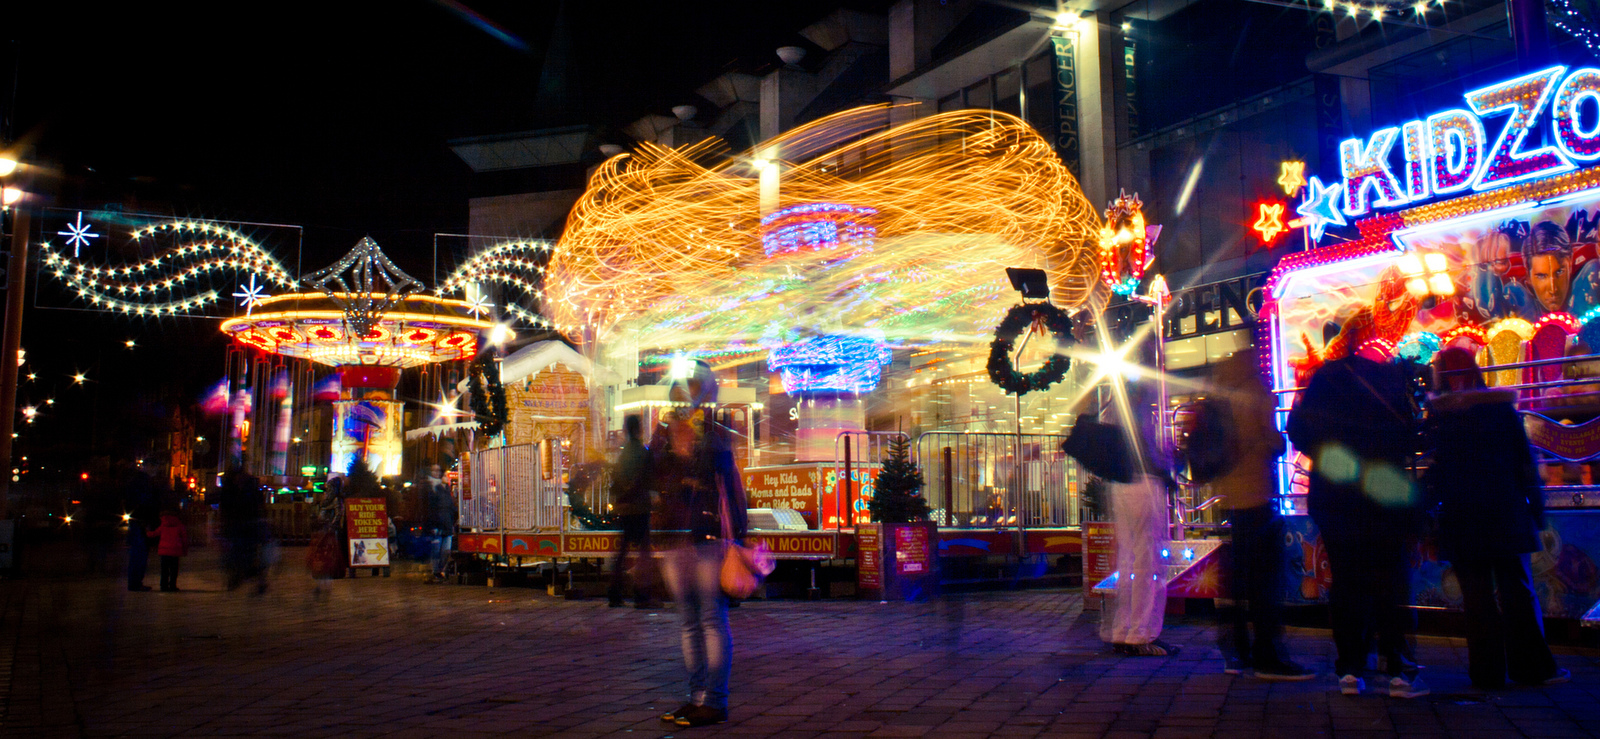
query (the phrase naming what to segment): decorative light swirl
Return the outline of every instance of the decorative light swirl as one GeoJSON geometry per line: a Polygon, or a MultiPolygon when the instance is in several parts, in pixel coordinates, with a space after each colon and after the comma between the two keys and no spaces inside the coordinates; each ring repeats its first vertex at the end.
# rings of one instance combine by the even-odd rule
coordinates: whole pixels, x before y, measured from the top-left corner
{"type": "MultiPolygon", "coordinates": [[[[647,143],[601,164],[574,208],[548,270],[546,309],[558,325],[590,327],[602,333],[622,320],[648,312],[666,320],[670,305],[692,306],[696,312],[747,310],[751,301],[767,304],[766,317],[794,316],[801,310],[824,307],[847,324],[860,325],[911,289],[910,304],[935,300],[986,279],[1001,266],[1047,267],[1058,304],[1075,307],[1089,301],[1098,279],[1094,238],[1099,226],[1097,215],[1049,143],[1025,122],[1009,114],[977,110],[948,112],[889,127],[889,105],[852,109],[801,127],[733,158],[715,138],[675,150],[647,143]],[[837,254],[804,251],[764,256],[761,235],[761,170],[778,166],[780,208],[809,203],[843,203],[875,210],[876,245],[870,253],[839,261],[837,254]],[[778,302],[763,284],[790,294],[778,302]],[[851,294],[843,307],[836,305],[840,288],[851,294]],[[951,241],[966,245],[952,254],[951,241]]],[[[733,319],[743,327],[728,334],[710,325],[690,329],[709,341],[745,334],[754,316],[733,319]]],[[[965,332],[987,333],[1004,310],[977,318],[984,325],[959,327],[965,332]]]]}
{"type": "Polygon", "coordinates": [[[135,241],[169,234],[180,239],[192,234],[201,240],[184,243],[137,263],[122,265],[94,265],[65,254],[48,242],[41,244],[44,269],[67,284],[69,290],[95,307],[141,316],[174,315],[199,309],[220,299],[217,291],[202,284],[206,277],[222,272],[260,275],[269,283],[288,289],[296,282],[283,266],[254,241],[236,231],[220,225],[198,221],[176,220],[138,229],[131,234],[135,241]]]}

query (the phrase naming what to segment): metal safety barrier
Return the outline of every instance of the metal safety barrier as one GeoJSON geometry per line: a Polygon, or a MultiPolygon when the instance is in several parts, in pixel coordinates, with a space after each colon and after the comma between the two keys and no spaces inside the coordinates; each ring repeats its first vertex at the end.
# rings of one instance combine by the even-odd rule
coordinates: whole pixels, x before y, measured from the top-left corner
{"type": "Polygon", "coordinates": [[[1059,449],[1066,437],[1060,435],[938,431],[921,433],[913,446],[914,458],[925,478],[924,494],[934,512],[934,520],[942,526],[981,528],[1020,527],[1060,527],[1080,524],[1080,485],[1086,478],[1075,462],[1059,449]]]}

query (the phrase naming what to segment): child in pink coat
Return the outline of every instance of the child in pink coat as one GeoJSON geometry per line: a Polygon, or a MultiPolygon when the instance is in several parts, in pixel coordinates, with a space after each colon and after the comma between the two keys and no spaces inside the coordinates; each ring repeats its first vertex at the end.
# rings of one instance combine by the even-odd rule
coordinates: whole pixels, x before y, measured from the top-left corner
{"type": "Polygon", "coordinates": [[[186,527],[176,511],[168,510],[161,514],[159,526],[149,535],[156,540],[156,552],[160,557],[160,590],[164,592],[177,592],[176,580],[178,575],[180,558],[187,554],[188,536],[186,527]]]}

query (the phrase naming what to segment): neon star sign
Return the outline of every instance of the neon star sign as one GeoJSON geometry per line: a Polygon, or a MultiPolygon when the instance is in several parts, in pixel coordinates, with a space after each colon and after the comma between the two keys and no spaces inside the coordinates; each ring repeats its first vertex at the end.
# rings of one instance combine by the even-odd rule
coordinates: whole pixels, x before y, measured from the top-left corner
{"type": "MultiPolygon", "coordinates": [[[[1320,239],[1328,226],[1346,225],[1347,218],[1364,217],[1378,210],[1413,205],[1454,193],[1487,191],[1525,181],[1560,174],[1600,160],[1600,69],[1557,65],[1465,93],[1462,106],[1372,132],[1367,137],[1346,139],[1339,144],[1340,180],[1325,186],[1317,177],[1306,178],[1306,199],[1295,211],[1303,217],[1290,222],[1290,227],[1306,226],[1314,240],[1320,239]],[[1540,136],[1531,136],[1539,126],[1548,126],[1546,138],[1551,144],[1537,145],[1540,136]]],[[[1287,189],[1292,181],[1285,163],[1278,182],[1287,189]]]]}
{"type": "Polygon", "coordinates": [[[1305,186],[1306,180],[1304,175],[1306,164],[1302,161],[1283,161],[1281,165],[1280,174],[1277,182],[1283,189],[1286,195],[1292,198],[1297,195],[1301,188],[1305,186]]]}
{"type": "Polygon", "coordinates": [[[1259,217],[1252,227],[1259,234],[1263,244],[1271,244],[1277,236],[1287,230],[1282,218],[1286,207],[1284,203],[1259,203],[1258,208],[1259,217]]]}

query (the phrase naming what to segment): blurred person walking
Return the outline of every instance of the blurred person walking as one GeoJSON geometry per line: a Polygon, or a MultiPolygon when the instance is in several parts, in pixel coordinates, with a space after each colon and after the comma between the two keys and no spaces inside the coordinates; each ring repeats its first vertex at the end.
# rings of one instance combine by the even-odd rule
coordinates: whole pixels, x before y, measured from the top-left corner
{"type": "Polygon", "coordinates": [[[1200,474],[1222,498],[1223,513],[1230,526],[1229,573],[1231,604],[1219,611],[1219,643],[1224,659],[1224,671],[1234,675],[1250,669],[1259,680],[1298,681],[1312,679],[1315,674],[1288,658],[1282,638],[1283,521],[1273,501],[1277,477],[1275,464],[1286,448],[1275,422],[1275,399],[1262,380],[1255,348],[1240,350],[1219,364],[1214,375],[1215,393],[1197,405],[1200,417],[1190,438],[1190,474],[1200,474]]]}
{"type": "Polygon", "coordinates": [[[1165,656],[1179,653],[1180,648],[1158,639],[1163,629],[1166,597],[1166,564],[1159,551],[1170,541],[1167,458],[1155,434],[1155,396],[1147,384],[1130,384],[1120,400],[1101,409],[1110,422],[1102,422],[1089,413],[1079,415],[1061,448],[1101,482],[1103,508],[1109,513],[1115,532],[1115,587],[1103,603],[1098,635],[1119,654],[1131,656],[1165,656]]]}
{"type": "Polygon", "coordinates": [[[160,524],[150,535],[157,542],[156,551],[160,559],[160,574],[159,587],[162,592],[178,592],[177,579],[179,572],[180,559],[188,553],[189,540],[187,527],[176,509],[167,509],[161,513],[160,524]]]}
{"type": "Polygon", "coordinates": [[[685,405],[669,413],[660,448],[653,451],[656,467],[655,477],[675,519],[673,529],[689,531],[689,545],[669,553],[665,574],[680,616],[682,649],[689,682],[688,701],[660,719],[686,727],[724,723],[728,717],[732,643],[728,620],[728,599],[721,586],[721,573],[728,542],[743,543],[747,527],[746,499],[726,431],[710,416],[717,398],[717,381],[708,365],[696,360],[691,376],[672,385],[670,398],[685,405]]]}
{"type": "Polygon", "coordinates": [[[612,482],[613,510],[618,517],[622,531],[608,594],[610,607],[624,606],[624,592],[627,576],[626,557],[631,546],[637,561],[633,582],[635,607],[641,609],[657,607],[651,595],[653,562],[650,543],[651,489],[651,456],[642,439],[642,419],[636,415],[627,415],[624,420],[624,428],[627,439],[619,455],[616,475],[612,482]]]}
{"type": "Polygon", "coordinates": [[[154,479],[138,465],[122,459],[118,466],[125,466],[126,476],[123,486],[123,503],[128,516],[127,543],[127,590],[136,592],[151,591],[143,582],[148,568],[149,550],[149,532],[160,524],[154,479]]]}
{"type": "Polygon", "coordinates": [[[430,537],[430,582],[445,582],[445,566],[452,550],[453,540],[459,521],[459,509],[448,484],[444,482],[442,468],[437,464],[431,466],[424,482],[426,489],[426,527],[430,537]]]}
{"type": "Polygon", "coordinates": [[[1421,524],[1420,498],[1408,470],[1417,444],[1418,424],[1406,368],[1353,355],[1325,363],[1314,374],[1288,419],[1289,440],[1313,461],[1308,499],[1309,513],[1320,530],[1331,570],[1330,613],[1337,652],[1335,667],[1341,693],[1354,696],[1366,688],[1363,675],[1368,666],[1371,643],[1376,636],[1389,696],[1407,698],[1425,696],[1431,691],[1420,679],[1409,638],[1415,619],[1410,609],[1408,550],[1415,543],[1421,524]]]}
{"type": "Polygon", "coordinates": [[[1532,585],[1528,554],[1541,550],[1540,532],[1544,526],[1543,492],[1523,425],[1514,407],[1514,391],[1487,389],[1482,374],[1470,351],[1453,347],[1440,352],[1434,360],[1436,394],[1429,402],[1428,437],[1435,443],[1433,461],[1423,478],[1429,508],[1438,506],[1440,554],[1452,564],[1460,584],[1467,623],[1469,675],[1474,686],[1489,690],[1503,687],[1508,676],[1517,683],[1536,685],[1567,682],[1571,672],[1558,668],[1546,641],[1541,609],[1532,585]]]}
{"type": "Polygon", "coordinates": [[[316,529],[312,536],[307,553],[307,569],[315,580],[313,597],[321,597],[332,579],[343,571],[344,543],[344,499],[342,493],[343,477],[332,474],[324,484],[324,488],[317,500],[315,512],[316,529]]]}
{"type": "Polygon", "coordinates": [[[241,464],[224,475],[218,499],[218,510],[223,536],[227,544],[225,559],[226,583],[228,590],[235,590],[247,580],[257,579],[256,594],[264,593],[268,586],[267,573],[263,563],[263,552],[265,541],[265,503],[258,478],[244,471],[241,464]]]}

